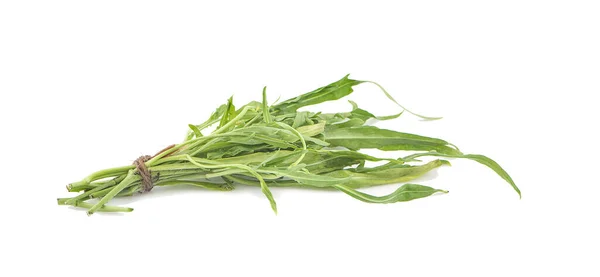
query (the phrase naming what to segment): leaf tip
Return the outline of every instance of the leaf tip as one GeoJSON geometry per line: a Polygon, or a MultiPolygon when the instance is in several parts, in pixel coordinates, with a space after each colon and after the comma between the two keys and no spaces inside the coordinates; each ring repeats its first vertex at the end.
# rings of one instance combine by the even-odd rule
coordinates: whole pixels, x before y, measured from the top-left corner
{"type": "Polygon", "coordinates": [[[421,118],[421,121],[431,121],[440,120],[444,118],[442,117],[432,117],[424,116],[416,114],[413,114],[421,118]]]}
{"type": "Polygon", "coordinates": [[[453,165],[449,162],[451,161],[445,160],[440,160],[442,166],[443,165],[451,166],[453,165]]]}

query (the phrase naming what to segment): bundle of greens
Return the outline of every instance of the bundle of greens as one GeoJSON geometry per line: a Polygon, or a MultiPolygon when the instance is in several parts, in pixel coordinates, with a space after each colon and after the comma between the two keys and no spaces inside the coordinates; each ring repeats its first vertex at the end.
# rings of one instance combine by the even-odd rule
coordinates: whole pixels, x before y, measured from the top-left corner
{"type": "MultiPolygon", "coordinates": [[[[131,165],[97,171],[82,180],[68,185],[68,191],[81,193],[71,198],[58,198],[58,204],[86,208],[89,216],[96,212],[129,212],[134,209],[106,205],[111,199],[149,191],[155,186],[190,185],[212,190],[231,191],[237,185],[258,186],[269,201],[273,211],[277,212],[277,207],[269,187],[296,187],[338,190],[356,199],[370,203],[390,203],[426,197],[438,192],[443,193],[447,191],[416,184],[404,184],[389,195],[375,196],[361,192],[356,189],[371,186],[407,182],[449,162],[440,158],[424,163],[418,157],[466,158],[487,166],[508,182],[520,196],[520,191],[511,178],[494,160],[482,155],[464,154],[455,146],[444,140],[378,128],[364,124],[370,119],[387,120],[396,118],[402,114],[379,117],[361,108],[351,101],[352,110],[347,112],[329,113],[302,111],[297,109],[327,101],[337,100],[352,93],[353,87],[362,83],[371,83],[379,87],[386,96],[405,111],[412,113],[399,104],[377,83],[350,79],[346,76],[340,80],[297,97],[272,105],[267,104],[266,87],[263,91],[262,102],[251,102],[236,110],[231,98],[217,109],[206,121],[198,125],[189,125],[188,135],[183,142],[166,148],[153,156],[142,156],[131,165]],[[409,151],[413,154],[397,159],[379,158],[359,152],[360,149],[400,150],[409,151]],[[219,124],[208,136],[202,133],[205,129],[219,124]],[[367,167],[365,162],[380,162],[379,166],[367,167]]],[[[438,119],[418,115],[426,119],[438,119]]]]}

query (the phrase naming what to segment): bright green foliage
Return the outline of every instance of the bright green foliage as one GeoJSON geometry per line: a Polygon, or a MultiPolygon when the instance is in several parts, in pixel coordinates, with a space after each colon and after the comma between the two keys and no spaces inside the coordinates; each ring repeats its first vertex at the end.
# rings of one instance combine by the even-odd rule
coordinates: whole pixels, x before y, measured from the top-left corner
{"type": "MultiPolygon", "coordinates": [[[[378,128],[367,124],[374,120],[389,120],[399,117],[406,110],[377,83],[349,79],[347,75],[336,82],[271,106],[267,101],[266,86],[263,90],[261,102],[253,101],[236,110],[232,98],[217,108],[205,122],[197,125],[190,124],[188,134],[185,141],[157,154],[145,163],[154,180],[154,186],[186,185],[217,191],[232,191],[236,185],[258,186],[268,199],[273,210],[277,213],[277,206],[269,187],[298,187],[318,189],[335,189],[364,202],[373,203],[393,203],[426,197],[438,192],[443,193],[448,191],[415,184],[405,184],[389,195],[374,196],[355,190],[360,188],[379,185],[409,182],[438,167],[449,164],[447,160],[433,160],[423,164],[417,158],[427,156],[470,159],[489,167],[510,184],[520,196],[520,191],[511,178],[494,160],[482,155],[464,154],[456,147],[445,140],[378,128]],[[337,100],[352,93],[353,87],[362,83],[369,83],[377,85],[389,99],[404,109],[398,113],[386,116],[377,116],[361,108],[351,100],[352,110],[338,113],[316,113],[297,109],[329,101],[337,100]],[[377,149],[387,151],[414,151],[412,155],[396,159],[380,158],[361,153],[359,149],[377,149]],[[217,127],[209,134],[203,130],[218,123],[217,127]],[[366,162],[385,162],[381,165],[368,167],[366,162]]],[[[129,196],[142,191],[141,178],[135,166],[124,166],[95,172],[82,180],[69,185],[67,190],[81,193],[71,198],[58,198],[58,205],[69,205],[88,209],[88,215],[97,212],[129,212],[133,209],[105,205],[113,198],[129,196]],[[97,202],[86,201],[97,198],[97,202]]],[[[439,119],[432,117],[427,117],[414,114],[425,119],[439,119]]]]}

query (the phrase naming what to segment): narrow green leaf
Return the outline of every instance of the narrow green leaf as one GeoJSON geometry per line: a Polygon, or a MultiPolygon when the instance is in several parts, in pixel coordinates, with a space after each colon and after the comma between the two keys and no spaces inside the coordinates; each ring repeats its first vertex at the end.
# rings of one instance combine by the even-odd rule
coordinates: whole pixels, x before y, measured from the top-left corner
{"type": "Polygon", "coordinates": [[[250,133],[254,133],[278,138],[286,141],[293,142],[297,141],[298,139],[297,135],[290,131],[280,127],[280,126],[273,124],[267,126],[263,125],[255,125],[242,128],[238,129],[232,131],[231,134],[246,136],[250,134],[250,133]]]}
{"type": "Polygon", "coordinates": [[[309,120],[310,114],[312,113],[305,111],[301,112],[297,112],[295,115],[292,125],[293,128],[297,128],[306,124],[309,120]]]}
{"type": "Polygon", "coordinates": [[[273,122],[271,115],[269,111],[269,107],[267,102],[266,87],[266,85],[263,89],[262,96],[263,100],[262,104],[263,118],[265,122],[265,123],[269,124],[269,123],[273,122]]]}
{"type": "Polygon", "coordinates": [[[201,159],[195,159],[187,154],[187,158],[189,162],[197,166],[202,170],[209,169],[226,169],[224,168],[233,169],[239,169],[245,171],[250,174],[260,182],[261,186],[261,190],[265,196],[266,196],[270,203],[272,209],[277,215],[277,208],[276,203],[273,197],[272,193],[261,175],[255,170],[246,165],[240,164],[204,164],[198,161],[204,161],[201,159]]]}
{"type": "Polygon", "coordinates": [[[393,159],[379,158],[353,151],[333,150],[329,151],[327,150],[313,151],[315,150],[309,152],[304,161],[306,165],[306,169],[313,173],[321,174],[343,169],[349,166],[360,164],[366,161],[388,161],[400,164],[403,162],[393,159]]]}
{"type": "Polygon", "coordinates": [[[296,148],[296,146],[286,140],[279,138],[275,136],[271,136],[262,134],[251,133],[247,137],[241,136],[232,137],[229,141],[229,143],[241,144],[246,145],[251,145],[266,144],[270,145],[274,147],[285,149],[292,148],[296,148]]]}
{"type": "Polygon", "coordinates": [[[255,171],[262,173],[274,174],[292,179],[302,184],[317,187],[329,187],[336,184],[340,184],[346,182],[349,178],[341,178],[315,174],[307,173],[303,171],[299,171],[290,169],[278,168],[260,168],[255,171]]]}
{"type": "Polygon", "coordinates": [[[312,137],[305,136],[304,139],[308,142],[315,144],[316,145],[309,145],[309,148],[314,149],[320,149],[323,147],[329,146],[330,144],[320,139],[319,139],[312,137]]]}
{"type": "Polygon", "coordinates": [[[307,146],[306,141],[304,138],[304,136],[295,129],[288,125],[284,123],[280,122],[276,122],[274,123],[282,128],[287,130],[293,133],[297,136],[300,141],[302,145],[302,152],[298,159],[289,166],[292,167],[298,165],[304,158],[306,154],[307,146]]]}
{"type": "MultiPolygon", "coordinates": [[[[227,163],[232,164],[230,163],[245,164],[251,166],[257,166],[262,164],[264,165],[269,164],[270,160],[280,159],[289,155],[295,155],[296,152],[285,150],[279,150],[275,153],[267,152],[260,152],[243,155],[240,155],[226,158],[222,158],[214,160],[216,162],[223,163],[227,163]]],[[[282,166],[289,166],[291,163],[282,166]]]]}
{"type": "Polygon", "coordinates": [[[231,146],[211,152],[206,152],[206,157],[209,159],[216,159],[248,154],[256,152],[272,150],[273,146],[269,145],[261,144],[263,145],[235,145],[231,146]]]}
{"type": "Polygon", "coordinates": [[[413,167],[413,165],[405,164],[401,162],[395,161],[397,162],[389,162],[385,164],[373,167],[364,167],[364,164],[362,167],[352,168],[348,169],[348,170],[361,173],[376,171],[379,171],[387,169],[396,168],[404,168],[413,167]]]}
{"type": "Polygon", "coordinates": [[[348,169],[333,171],[322,175],[337,178],[345,178],[346,182],[342,184],[351,187],[356,188],[372,186],[405,182],[413,180],[434,169],[445,164],[450,164],[446,161],[442,160],[435,160],[426,164],[418,166],[383,168],[379,170],[368,170],[360,172],[348,169]]]}
{"type": "MultiPolygon", "coordinates": [[[[305,169],[314,174],[319,174],[333,171],[343,169],[346,167],[358,164],[365,161],[388,161],[400,164],[403,162],[395,159],[379,158],[357,152],[341,150],[316,150],[308,149],[302,162],[305,164],[305,169]]],[[[301,151],[285,151],[281,150],[279,156],[270,160],[265,166],[278,167],[287,167],[293,163],[301,153],[301,151]]],[[[255,164],[267,157],[265,154],[257,153],[256,153],[245,156],[248,158],[238,158],[242,161],[246,161],[255,164]]],[[[234,158],[233,161],[238,160],[234,158]]]]}
{"type": "Polygon", "coordinates": [[[409,113],[426,120],[438,120],[442,118],[443,117],[430,117],[417,114],[407,109],[396,101],[381,85],[375,82],[369,81],[363,81],[361,82],[369,83],[373,84],[380,88],[384,93],[388,99],[389,99],[403,109],[409,113]]]}
{"type": "Polygon", "coordinates": [[[371,203],[375,203],[384,204],[407,201],[427,197],[437,192],[447,193],[448,191],[433,188],[426,186],[415,184],[405,184],[396,190],[392,193],[384,196],[375,196],[364,193],[356,190],[350,187],[343,185],[339,185],[333,186],[337,189],[349,195],[354,198],[364,202],[371,203]]]}
{"type": "Polygon", "coordinates": [[[192,131],[196,137],[202,137],[203,135],[198,127],[194,125],[190,124],[188,125],[189,127],[192,131]]]}
{"type": "Polygon", "coordinates": [[[353,92],[352,87],[363,82],[363,81],[352,80],[347,77],[350,75],[345,75],[342,79],[330,84],[299,96],[282,102],[274,106],[275,109],[285,112],[292,112],[302,107],[313,105],[328,101],[337,100],[353,92]]]}
{"type": "Polygon", "coordinates": [[[352,105],[353,109],[350,113],[350,118],[358,118],[364,120],[362,121],[366,121],[371,118],[383,121],[385,120],[389,120],[397,118],[404,113],[402,112],[401,112],[397,114],[385,116],[376,116],[369,112],[363,109],[359,108],[357,104],[353,101],[349,100],[350,104],[352,105]]]}
{"type": "Polygon", "coordinates": [[[358,118],[349,118],[348,120],[335,123],[328,126],[329,129],[336,129],[340,128],[345,129],[343,128],[359,127],[364,125],[365,124],[365,120],[358,118]]]}
{"type": "MultiPolygon", "coordinates": [[[[265,181],[269,187],[305,187],[305,186],[293,180],[265,180],[265,181]]],[[[224,176],[224,178],[229,179],[229,180],[240,184],[260,187],[260,182],[259,182],[238,176],[230,175],[224,176]]]]}
{"type": "Polygon", "coordinates": [[[327,125],[329,125],[339,123],[347,120],[353,115],[349,112],[345,112],[343,113],[320,113],[316,115],[321,121],[325,121],[327,125]]]}
{"type": "Polygon", "coordinates": [[[419,153],[415,154],[405,157],[406,160],[426,156],[446,157],[453,158],[463,158],[472,160],[484,165],[491,169],[495,172],[502,178],[511,185],[511,186],[518,194],[521,199],[521,192],[512,179],[508,173],[496,162],[490,158],[483,155],[473,154],[451,154],[441,153],[429,152],[427,153],[419,153]]]}
{"type": "Polygon", "coordinates": [[[213,183],[205,181],[191,180],[168,180],[170,181],[160,182],[155,185],[159,186],[163,186],[184,185],[189,185],[202,188],[211,190],[226,191],[230,191],[234,189],[233,187],[226,183],[213,183]]]}
{"type": "Polygon", "coordinates": [[[235,117],[235,107],[233,103],[233,96],[232,96],[228,99],[226,108],[224,113],[222,117],[218,128],[221,128],[227,124],[231,119],[235,117]]]}
{"type": "MultiPolygon", "coordinates": [[[[218,107],[211,115],[206,121],[198,125],[193,125],[200,131],[214,124],[219,121],[219,120],[223,115],[227,109],[227,104],[223,104],[218,107]]],[[[187,138],[186,136],[186,141],[194,138],[194,134],[193,129],[188,132],[187,138]]]]}
{"type": "Polygon", "coordinates": [[[297,130],[298,132],[305,136],[312,137],[320,134],[324,132],[325,128],[325,122],[320,122],[320,123],[298,127],[297,130]]]}
{"type": "Polygon", "coordinates": [[[341,146],[353,150],[365,148],[374,148],[387,151],[398,150],[404,150],[429,151],[434,150],[442,153],[457,154],[461,154],[457,149],[450,147],[448,142],[440,139],[393,131],[392,130],[380,129],[374,126],[359,126],[361,127],[343,128],[326,128],[323,134],[324,140],[334,146],[341,146]]]}

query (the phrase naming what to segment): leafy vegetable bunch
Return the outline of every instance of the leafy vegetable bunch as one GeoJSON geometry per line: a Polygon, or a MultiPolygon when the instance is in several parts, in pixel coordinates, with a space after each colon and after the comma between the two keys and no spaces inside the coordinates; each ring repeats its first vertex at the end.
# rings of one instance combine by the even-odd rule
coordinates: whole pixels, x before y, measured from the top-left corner
{"type": "MultiPolygon", "coordinates": [[[[269,201],[272,209],[277,213],[277,206],[269,187],[296,187],[338,190],[356,199],[370,203],[390,203],[426,197],[438,192],[443,193],[447,191],[410,183],[403,185],[389,195],[375,196],[360,192],[358,188],[387,184],[408,182],[436,168],[450,163],[443,159],[422,162],[417,158],[429,156],[438,158],[466,158],[487,166],[508,182],[520,196],[520,191],[511,178],[494,160],[482,155],[464,154],[455,146],[445,140],[388,130],[366,125],[367,120],[388,120],[396,118],[402,114],[378,117],[359,107],[351,100],[352,110],[346,112],[330,113],[299,111],[300,108],[339,99],[352,93],[353,87],[362,83],[371,83],[377,85],[389,99],[411,114],[397,102],[378,83],[349,79],[347,75],[336,82],[277,104],[268,105],[265,88],[262,95],[262,102],[254,101],[236,109],[231,98],[224,104],[218,107],[206,121],[197,125],[190,125],[185,141],[167,148],[153,156],[142,156],[131,165],[101,170],[67,186],[68,191],[81,193],[71,198],[58,198],[58,204],[86,208],[88,215],[98,212],[129,212],[134,209],[107,205],[111,199],[149,191],[155,186],[190,185],[212,190],[231,191],[237,185],[258,186],[269,201]],[[413,151],[410,156],[394,159],[376,157],[359,152],[360,149],[400,150],[413,151]],[[366,162],[382,162],[383,164],[371,167],[365,166],[366,162]],[[210,134],[204,134],[205,129],[218,124],[210,134]]],[[[426,119],[438,119],[418,115],[426,119]]]]}

